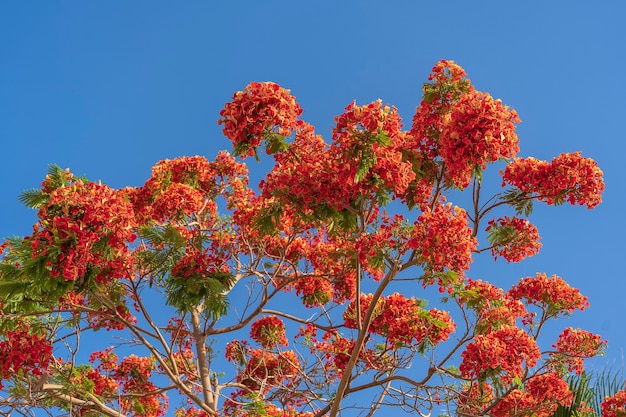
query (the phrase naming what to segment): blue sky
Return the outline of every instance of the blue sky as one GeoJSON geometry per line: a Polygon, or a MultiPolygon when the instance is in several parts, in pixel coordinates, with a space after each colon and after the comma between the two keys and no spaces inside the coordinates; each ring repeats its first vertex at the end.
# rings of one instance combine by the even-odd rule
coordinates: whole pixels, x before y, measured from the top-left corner
{"type": "Polygon", "coordinates": [[[595,209],[538,206],[530,219],[538,226],[545,245],[539,255],[519,264],[479,262],[469,275],[492,281],[505,288],[538,271],[561,275],[590,298],[591,308],[561,324],[601,333],[609,342],[608,355],[593,365],[621,367],[626,344],[623,306],[626,289],[623,268],[625,222],[623,218],[625,173],[622,166],[626,149],[623,124],[626,107],[626,83],[622,80],[626,61],[626,3],[619,1],[485,2],[351,1],[246,1],[230,2],[190,1],[181,2],[146,1],[68,2],[70,1],[8,1],[0,3],[0,156],[5,174],[0,189],[0,236],[29,234],[35,215],[16,200],[21,191],[40,185],[50,162],[116,187],[142,185],[156,161],[183,155],[204,155],[210,158],[230,145],[216,123],[221,106],[250,81],[274,81],[290,89],[304,109],[303,117],[327,137],[335,115],[354,99],[363,104],[378,98],[397,107],[408,126],[430,68],[441,59],[452,59],[465,68],[476,88],[501,99],[520,113],[521,155],[549,159],[561,152],[581,151],[599,162],[607,184],[603,205],[595,209]]]}

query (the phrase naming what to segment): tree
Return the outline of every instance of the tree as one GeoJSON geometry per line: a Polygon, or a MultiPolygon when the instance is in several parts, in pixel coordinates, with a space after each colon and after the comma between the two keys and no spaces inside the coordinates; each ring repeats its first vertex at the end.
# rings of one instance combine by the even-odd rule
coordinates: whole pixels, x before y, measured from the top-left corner
{"type": "Polygon", "coordinates": [[[540,347],[537,341],[547,322],[587,308],[587,298],[561,278],[540,273],[524,278],[507,290],[466,275],[473,257],[483,252],[516,263],[540,251],[538,229],[527,220],[536,202],[596,207],[604,187],[602,172],[593,160],[576,153],[558,155],[550,162],[518,157],[517,113],[486,93],[475,90],[461,67],[448,60],[434,66],[409,130],[404,130],[397,110],[378,101],[362,106],[353,101],[337,119],[328,144],[301,117],[302,110],[289,91],[272,82],[253,82],[226,104],[218,120],[233,145],[233,155],[220,151],[212,162],[200,156],[159,161],[143,186],[113,189],[52,165],[40,188],[23,193],[22,202],[37,210],[38,220],[30,236],[5,240],[0,271],[0,374],[3,412],[30,415],[37,408],[71,415],[162,416],[170,406],[177,416],[304,416],[369,415],[388,406],[408,412],[504,416],[547,416],[574,400],[566,380],[569,373],[582,373],[584,359],[600,354],[606,342],[586,330],[565,328],[550,346],[540,347]],[[256,190],[249,186],[246,156],[260,157],[262,147],[274,162],[256,190]],[[485,200],[483,177],[488,167],[499,167],[503,187],[485,200]],[[447,201],[452,197],[469,202],[467,211],[447,201]]]}

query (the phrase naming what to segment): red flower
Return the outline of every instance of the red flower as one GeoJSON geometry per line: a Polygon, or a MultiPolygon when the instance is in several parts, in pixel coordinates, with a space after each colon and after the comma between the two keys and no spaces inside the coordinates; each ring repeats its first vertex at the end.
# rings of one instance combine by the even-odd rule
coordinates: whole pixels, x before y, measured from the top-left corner
{"type": "Polygon", "coordinates": [[[445,164],[451,181],[459,187],[464,188],[468,186],[473,170],[478,169],[484,170],[487,163],[495,162],[501,158],[513,158],[519,150],[518,138],[515,132],[515,124],[521,122],[516,112],[503,105],[500,100],[495,100],[488,94],[473,91],[463,95],[452,105],[451,112],[445,117],[439,136],[439,153],[445,164]]]}
{"type": "Polygon", "coordinates": [[[476,335],[474,340],[466,346],[466,350],[462,354],[462,361],[460,367],[461,373],[464,377],[475,378],[481,377],[485,371],[493,371],[497,373],[504,372],[510,377],[522,377],[524,370],[523,364],[526,363],[526,367],[533,367],[540,357],[539,349],[535,341],[523,330],[513,327],[507,327],[485,334],[476,335]]]}
{"type": "Polygon", "coordinates": [[[570,372],[574,371],[579,375],[583,370],[584,359],[596,356],[601,353],[607,342],[601,340],[600,336],[581,329],[566,328],[559,336],[557,341],[553,346],[557,352],[551,353],[551,355],[557,364],[562,364],[566,366],[570,372]]]}
{"type": "Polygon", "coordinates": [[[500,256],[510,262],[519,262],[527,257],[537,254],[542,245],[539,241],[540,238],[537,227],[533,225],[526,219],[505,216],[505,217],[489,221],[486,230],[488,232],[492,231],[492,247],[491,252],[495,260],[500,256]]]}
{"type": "Polygon", "coordinates": [[[5,335],[5,340],[0,341],[0,388],[2,388],[1,380],[9,379],[20,371],[29,374],[38,375],[42,375],[47,372],[47,369],[52,359],[52,346],[46,335],[31,331],[28,325],[21,325],[13,330],[8,330],[5,335]]]}
{"type": "Polygon", "coordinates": [[[622,417],[626,412],[626,390],[622,390],[618,392],[613,396],[605,398],[601,405],[602,413],[602,417],[622,417]]]}
{"type": "Polygon", "coordinates": [[[586,296],[581,295],[579,290],[572,287],[560,277],[555,275],[549,278],[543,273],[537,273],[536,277],[528,277],[521,279],[518,285],[511,288],[507,293],[510,297],[520,300],[525,300],[526,303],[536,305],[546,310],[547,314],[551,316],[559,314],[572,313],[577,309],[583,310],[590,305],[586,296]]]}
{"type": "Polygon", "coordinates": [[[287,346],[288,344],[285,325],[281,319],[275,316],[265,316],[257,320],[252,324],[250,332],[250,337],[267,349],[275,348],[278,345],[287,346]]]}
{"type": "Polygon", "coordinates": [[[472,236],[471,230],[468,226],[465,210],[450,204],[438,204],[433,211],[429,209],[419,216],[410,240],[407,244],[409,248],[416,250],[419,260],[424,263],[426,270],[434,272],[442,272],[447,269],[461,274],[468,269],[472,260],[472,252],[476,245],[476,240],[472,236]]]}
{"type": "Polygon", "coordinates": [[[512,185],[542,201],[548,204],[559,204],[566,201],[573,205],[585,205],[589,208],[593,208],[602,201],[601,195],[605,187],[603,177],[603,173],[592,159],[582,157],[580,152],[568,154],[562,154],[554,158],[552,162],[542,161],[532,158],[519,158],[512,161],[504,170],[502,185],[512,185]]]}
{"type": "Polygon", "coordinates": [[[245,157],[255,155],[256,149],[265,138],[268,133],[277,133],[283,136],[289,136],[297,125],[296,121],[302,110],[288,90],[281,88],[278,84],[270,82],[252,82],[242,91],[235,93],[232,102],[226,104],[220,115],[219,124],[223,124],[223,134],[232,141],[237,156],[245,157]]]}

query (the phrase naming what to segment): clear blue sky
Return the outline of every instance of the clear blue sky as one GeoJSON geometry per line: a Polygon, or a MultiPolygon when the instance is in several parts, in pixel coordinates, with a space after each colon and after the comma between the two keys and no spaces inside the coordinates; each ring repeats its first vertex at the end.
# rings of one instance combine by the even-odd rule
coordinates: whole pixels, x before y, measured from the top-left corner
{"type": "Polygon", "coordinates": [[[363,104],[379,98],[398,107],[408,126],[420,96],[420,88],[433,65],[442,58],[454,60],[465,68],[477,89],[489,92],[517,110],[523,121],[519,128],[521,155],[549,159],[561,152],[579,151],[597,160],[604,172],[607,186],[603,204],[593,211],[578,207],[538,207],[530,220],[539,226],[545,248],[536,257],[517,265],[481,263],[468,275],[493,281],[507,289],[521,277],[540,271],[561,275],[590,298],[591,308],[562,324],[600,332],[610,343],[607,357],[598,364],[620,366],[626,348],[624,254],[624,199],[626,139],[623,127],[626,110],[626,84],[623,79],[626,66],[626,3],[619,1],[474,1],[423,2],[419,1],[183,1],[12,1],[0,3],[0,137],[3,178],[0,188],[0,236],[29,234],[35,216],[15,199],[25,189],[39,186],[50,162],[116,187],[141,185],[149,175],[151,166],[160,159],[199,154],[212,158],[218,150],[230,148],[216,122],[219,111],[232,94],[250,82],[272,80],[291,90],[305,110],[303,117],[327,135],[334,117],[354,98],[363,104]]]}

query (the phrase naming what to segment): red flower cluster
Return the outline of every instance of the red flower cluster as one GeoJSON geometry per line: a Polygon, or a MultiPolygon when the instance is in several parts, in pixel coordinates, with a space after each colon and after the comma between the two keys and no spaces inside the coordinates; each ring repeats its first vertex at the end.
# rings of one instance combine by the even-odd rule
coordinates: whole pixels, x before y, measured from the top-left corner
{"type": "Polygon", "coordinates": [[[336,126],[333,130],[333,140],[339,144],[344,144],[348,147],[359,144],[365,144],[378,134],[383,133],[390,138],[402,138],[402,131],[401,133],[402,124],[401,119],[395,107],[383,106],[381,99],[363,106],[358,106],[355,100],[345,108],[345,112],[341,115],[335,118],[336,126]]]}
{"type": "Polygon", "coordinates": [[[233,340],[227,344],[225,356],[228,361],[235,364],[239,369],[237,377],[237,381],[252,390],[256,391],[261,390],[264,394],[272,389],[284,384],[288,384],[296,378],[301,371],[301,367],[300,362],[295,352],[291,350],[279,351],[274,352],[263,349],[255,349],[250,347],[245,341],[233,340]]]}
{"type": "Polygon", "coordinates": [[[122,412],[127,413],[134,412],[134,415],[139,415],[147,417],[159,417],[165,415],[168,404],[168,396],[160,392],[150,380],[152,372],[155,368],[155,359],[150,357],[139,357],[135,355],[129,355],[119,362],[116,354],[112,352],[113,347],[106,350],[92,353],[90,357],[90,362],[101,361],[93,372],[89,372],[87,377],[93,380],[95,385],[99,386],[103,395],[112,394],[111,390],[118,386],[124,394],[118,397],[122,412]]]}
{"type": "Polygon", "coordinates": [[[333,293],[333,287],[330,281],[326,278],[315,276],[307,276],[299,279],[295,282],[294,287],[296,291],[296,295],[301,296],[303,304],[307,307],[314,307],[321,306],[327,303],[332,299],[333,293]]]}
{"type": "Polygon", "coordinates": [[[171,275],[175,277],[190,278],[207,278],[217,272],[229,272],[229,267],[225,262],[209,250],[207,249],[200,251],[193,247],[188,247],[186,252],[180,260],[175,265],[172,269],[171,275]]]}
{"type": "Polygon", "coordinates": [[[603,177],[603,173],[592,159],[583,157],[579,151],[575,153],[565,153],[556,157],[550,162],[538,160],[532,157],[515,159],[507,166],[503,173],[503,186],[507,184],[518,188],[522,191],[530,194],[539,200],[544,201],[548,204],[558,204],[566,201],[573,205],[585,205],[589,208],[593,208],[602,201],[601,194],[605,187],[603,177]]]}
{"type": "Polygon", "coordinates": [[[321,205],[327,205],[336,209],[342,209],[348,206],[355,193],[351,189],[354,179],[354,173],[349,173],[349,167],[343,166],[337,162],[337,155],[331,155],[326,144],[320,135],[316,135],[313,126],[303,122],[296,133],[294,142],[290,146],[289,151],[275,155],[276,164],[259,186],[262,190],[262,197],[268,200],[275,198],[283,204],[295,211],[302,210],[308,214],[312,212],[321,205]],[[349,182],[346,186],[345,181],[349,182]]]}
{"type": "Polygon", "coordinates": [[[252,82],[245,89],[234,94],[233,101],[226,104],[220,115],[219,124],[223,124],[223,134],[233,142],[235,154],[243,158],[254,155],[256,149],[268,133],[277,133],[283,136],[289,136],[297,126],[297,118],[303,111],[288,90],[281,88],[278,84],[270,82],[252,82]]]}
{"type": "Polygon", "coordinates": [[[285,325],[281,319],[275,316],[265,316],[257,320],[252,324],[250,332],[250,337],[262,346],[267,349],[275,348],[277,345],[288,346],[288,341],[286,335],[286,330],[285,325]]]}
{"type": "Polygon", "coordinates": [[[488,94],[475,91],[462,68],[450,61],[441,61],[433,69],[429,78],[431,82],[424,85],[424,98],[417,109],[414,117],[409,140],[411,147],[423,153],[433,160],[440,157],[446,169],[447,182],[461,188],[467,187],[474,172],[486,168],[487,163],[494,162],[501,158],[513,158],[519,150],[518,140],[515,129],[520,120],[516,112],[493,98],[488,94]]]}
{"type": "Polygon", "coordinates": [[[152,168],[152,175],[141,188],[126,189],[133,202],[138,221],[143,224],[153,220],[163,222],[172,218],[176,219],[182,216],[190,216],[194,213],[203,210],[214,215],[215,209],[215,204],[206,202],[205,197],[216,193],[216,173],[207,159],[200,156],[177,158],[173,160],[166,159],[159,162],[152,168]]]}
{"type": "Polygon", "coordinates": [[[487,409],[490,415],[496,417],[525,416],[546,417],[552,415],[559,405],[569,406],[573,400],[573,396],[566,381],[556,373],[550,372],[532,377],[526,381],[524,387],[514,389],[507,393],[501,398],[496,398],[490,385],[486,383],[479,383],[473,382],[461,396],[459,403],[459,409],[466,413],[474,415],[483,415],[487,409]]]}
{"type": "Polygon", "coordinates": [[[519,262],[527,257],[533,256],[538,253],[541,247],[540,238],[537,227],[532,224],[526,219],[505,216],[504,218],[500,218],[489,221],[486,230],[488,232],[493,229],[498,229],[506,233],[506,240],[502,242],[498,242],[492,247],[491,252],[495,260],[500,256],[510,262],[519,262]]]}
{"type": "Polygon", "coordinates": [[[333,131],[333,146],[330,154],[342,154],[340,166],[349,167],[351,178],[355,178],[355,183],[363,181],[367,183],[374,178],[378,181],[382,181],[382,187],[392,190],[398,196],[403,196],[407,188],[415,177],[411,164],[404,161],[401,149],[405,142],[401,119],[395,107],[383,106],[382,101],[378,100],[363,106],[359,106],[354,102],[347,106],[344,113],[336,118],[336,125],[333,131]],[[357,175],[359,167],[355,162],[363,163],[367,158],[371,158],[372,165],[368,173],[361,178],[357,175]]]}
{"type": "Polygon", "coordinates": [[[476,333],[488,333],[506,327],[515,326],[516,319],[528,317],[528,313],[525,307],[519,300],[515,300],[504,294],[503,290],[487,282],[478,280],[466,279],[465,288],[458,293],[458,301],[465,304],[476,312],[478,318],[475,328],[476,333]]]}
{"type": "Polygon", "coordinates": [[[626,390],[619,390],[614,396],[605,398],[601,404],[602,416],[605,417],[622,417],[626,412],[626,390]]]}
{"type": "Polygon", "coordinates": [[[82,277],[89,271],[97,271],[96,279],[100,284],[116,278],[128,278],[131,274],[131,259],[127,244],[136,240],[132,229],[135,224],[132,206],[123,193],[112,189],[105,185],[77,181],[70,185],[61,187],[50,191],[48,203],[39,209],[38,215],[40,220],[30,238],[33,257],[43,257],[47,259],[46,265],[53,277],[61,277],[67,281],[75,281],[82,277]]]}
{"type": "Polygon", "coordinates": [[[554,373],[548,373],[531,378],[527,381],[525,389],[516,389],[512,391],[501,400],[491,409],[490,414],[496,417],[524,416],[545,417],[552,415],[559,405],[568,406],[573,402],[573,395],[568,386],[567,382],[554,373]]]}
{"type": "Polygon", "coordinates": [[[569,388],[569,384],[558,374],[554,372],[547,373],[535,376],[526,381],[525,387],[529,395],[532,397],[536,404],[531,410],[536,412],[540,412],[539,416],[545,416],[552,415],[556,408],[560,405],[569,406],[573,400],[573,395],[569,388]]]}
{"type": "Polygon", "coordinates": [[[22,325],[13,330],[8,330],[5,335],[6,340],[0,341],[0,388],[3,388],[2,381],[10,378],[14,375],[21,371],[35,375],[43,375],[46,371],[52,359],[52,346],[46,335],[31,331],[28,325],[22,325]]]}
{"type": "Polygon", "coordinates": [[[420,262],[424,264],[426,269],[431,272],[442,272],[447,269],[461,274],[468,269],[472,260],[472,252],[476,246],[476,240],[472,235],[471,230],[468,226],[465,210],[450,204],[438,204],[434,210],[427,209],[419,216],[407,246],[415,250],[420,262]]]}
{"type": "Polygon", "coordinates": [[[307,214],[319,212],[324,209],[343,210],[354,205],[357,199],[366,196],[370,199],[380,192],[387,192],[402,198],[415,177],[411,163],[404,160],[402,149],[404,142],[404,134],[400,132],[401,124],[396,110],[383,105],[378,101],[364,106],[358,106],[354,103],[350,104],[342,115],[337,118],[337,125],[333,132],[334,143],[329,147],[314,131],[313,127],[305,123],[301,123],[289,151],[276,155],[276,164],[261,186],[265,198],[275,197],[296,212],[303,211],[307,214]]]}
{"type": "Polygon", "coordinates": [[[515,132],[515,124],[521,122],[516,112],[503,105],[500,100],[494,100],[489,94],[472,91],[462,95],[452,106],[451,112],[445,117],[439,137],[439,153],[446,166],[451,181],[459,187],[466,188],[469,184],[473,169],[485,169],[487,163],[495,162],[501,158],[514,158],[519,151],[518,138],[515,132]]]}
{"type": "Polygon", "coordinates": [[[524,361],[527,367],[534,367],[540,356],[539,349],[535,341],[523,330],[513,327],[504,327],[492,332],[476,335],[473,341],[467,345],[465,350],[462,354],[462,360],[460,370],[463,377],[476,378],[483,376],[485,372],[506,373],[508,378],[521,377],[524,373],[524,361]]]}
{"type": "Polygon", "coordinates": [[[596,356],[601,353],[607,342],[601,340],[600,336],[581,329],[566,328],[559,336],[557,341],[553,346],[557,352],[551,354],[553,360],[556,361],[556,365],[565,365],[570,372],[574,371],[579,375],[583,370],[584,359],[596,356]]]}
{"type": "Polygon", "coordinates": [[[514,299],[523,300],[528,304],[536,305],[544,309],[549,316],[560,314],[572,313],[576,310],[583,310],[589,306],[587,297],[581,295],[579,290],[572,287],[560,277],[555,275],[549,278],[543,273],[537,273],[536,277],[528,277],[521,279],[518,285],[512,287],[506,294],[514,299]]]}
{"type": "MultiPolygon", "coordinates": [[[[416,343],[427,343],[432,346],[446,340],[456,327],[448,313],[435,309],[425,310],[421,308],[419,301],[412,298],[407,298],[398,292],[382,298],[377,303],[369,329],[370,332],[386,337],[388,345],[392,348],[396,348],[416,343]]],[[[356,302],[352,301],[348,306],[344,314],[344,323],[346,327],[356,329],[356,302]]],[[[363,320],[372,300],[372,294],[360,296],[361,320],[363,320]]]]}

